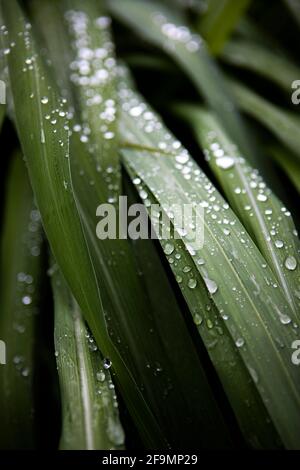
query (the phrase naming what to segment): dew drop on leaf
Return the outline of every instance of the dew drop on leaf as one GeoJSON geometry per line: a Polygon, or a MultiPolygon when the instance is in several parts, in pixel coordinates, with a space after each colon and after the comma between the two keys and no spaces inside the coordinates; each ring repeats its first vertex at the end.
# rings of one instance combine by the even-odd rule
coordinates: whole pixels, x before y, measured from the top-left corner
{"type": "Polygon", "coordinates": [[[97,371],[96,377],[99,382],[104,382],[105,380],[105,373],[102,371],[98,372],[97,371]]]}
{"type": "Polygon", "coordinates": [[[197,285],[197,280],[193,278],[192,278],[191,279],[190,278],[188,282],[188,286],[190,289],[194,289],[197,285]]]}
{"type": "Polygon", "coordinates": [[[242,347],[245,343],[244,339],[240,337],[240,338],[237,339],[235,343],[238,348],[242,347]]]}
{"type": "Polygon", "coordinates": [[[25,295],[27,296],[23,296],[22,299],[22,303],[25,305],[30,305],[32,301],[32,300],[31,296],[25,295]]]}
{"type": "Polygon", "coordinates": [[[217,292],[218,288],[216,282],[208,278],[205,278],[204,280],[207,288],[210,294],[213,294],[217,292]]]}
{"type": "Polygon", "coordinates": [[[198,326],[202,324],[203,319],[202,318],[199,314],[195,314],[193,318],[194,319],[194,323],[198,326]]]}
{"type": "Polygon", "coordinates": [[[284,263],[286,268],[291,271],[295,270],[297,266],[297,261],[295,257],[293,256],[288,256],[285,261],[285,263],[284,263]]]}
{"type": "Polygon", "coordinates": [[[105,358],[103,361],[103,365],[104,369],[108,369],[110,368],[112,364],[110,359],[109,358],[105,358]]]}
{"type": "Polygon", "coordinates": [[[232,168],[234,166],[234,162],[235,163],[233,158],[226,156],[219,158],[216,161],[216,165],[221,168],[225,170],[232,168]]]}
{"type": "Polygon", "coordinates": [[[164,248],[164,253],[167,255],[171,255],[173,253],[174,249],[174,245],[170,243],[167,243],[164,248]]]}

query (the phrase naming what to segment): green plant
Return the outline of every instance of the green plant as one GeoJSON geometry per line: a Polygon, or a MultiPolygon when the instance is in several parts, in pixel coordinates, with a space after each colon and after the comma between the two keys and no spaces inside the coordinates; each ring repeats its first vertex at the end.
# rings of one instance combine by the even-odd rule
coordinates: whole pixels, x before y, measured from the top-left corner
{"type": "MultiPolygon", "coordinates": [[[[289,43],[280,44],[279,53],[270,53],[262,32],[254,42],[256,9],[264,16],[265,12],[259,1],[209,1],[206,13],[183,2],[123,0],[57,0],[1,1],[1,76],[7,83],[7,110],[1,104],[0,121],[7,117],[2,134],[3,141],[12,135],[26,158],[12,156],[11,170],[6,173],[8,189],[4,207],[2,243],[0,338],[10,347],[6,366],[0,366],[0,397],[8,403],[0,412],[6,431],[0,435],[0,448],[39,448],[37,437],[45,411],[35,404],[40,385],[36,371],[40,349],[49,365],[47,379],[52,389],[51,400],[59,410],[52,441],[62,449],[181,448],[277,448],[300,449],[300,369],[292,362],[293,342],[299,338],[300,304],[299,246],[297,231],[297,203],[288,194],[282,204],[283,176],[299,190],[299,118],[289,101],[290,82],[298,79],[299,65],[281,55],[289,43]],[[144,203],[144,224],[152,222],[152,233],[167,232],[167,238],[132,240],[126,236],[98,239],[98,207],[106,203],[117,217],[117,230],[121,229],[122,205],[119,198],[126,195],[130,204],[144,203]],[[182,228],[170,207],[175,204],[193,208],[188,227],[182,228]],[[54,301],[44,310],[41,322],[28,309],[43,310],[42,298],[52,292],[54,301]],[[198,222],[205,233],[201,247],[190,241],[198,222]],[[37,239],[29,254],[23,244],[29,230],[37,239]],[[42,345],[45,330],[54,340],[51,348],[42,345]],[[47,280],[45,265],[49,252],[51,261],[47,280]],[[153,86],[151,78],[161,81],[161,87],[153,86]],[[266,85],[271,81],[278,94],[266,85]],[[58,375],[51,371],[57,362],[58,375]],[[54,387],[59,378],[59,395],[54,387]],[[162,212],[152,211],[155,204],[162,212]]],[[[279,13],[290,15],[282,2],[279,13]]],[[[271,25],[265,32],[271,39],[274,34],[271,25]]],[[[294,37],[300,37],[295,22],[294,37]]]]}

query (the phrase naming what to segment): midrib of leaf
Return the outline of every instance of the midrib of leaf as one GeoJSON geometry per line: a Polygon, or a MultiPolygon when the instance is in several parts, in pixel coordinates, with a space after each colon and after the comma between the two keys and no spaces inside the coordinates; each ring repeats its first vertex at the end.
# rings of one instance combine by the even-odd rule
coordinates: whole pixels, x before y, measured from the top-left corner
{"type": "Polygon", "coordinates": [[[82,449],[83,450],[118,449],[123,445],[124,435],[120,423],[114,395],[114,390],[109,387],[111,380],[109,370],[102,369],[100,372],[102,376],[100,382],[97,375],[103,363],[103,358],[96,346],[93,338],[88,331],[79,307],[60,272],[56,263],[52,259],[50,271],[52,288],[54,296],[55,319],[54,338],[56,353],[56,359],[60,383],[62,406],[62,430],[60,442],[60,448],[66,450],[82,449]]]}
{"type": "Polygon", "coordinates": [[[73,315],[74,317],[74,324],[75,338],[78,355],[79,368],[80,380],[82,392],[82,403],[84,411],[84,421],[85,431],[87,450],[91,450],[95,448],[94,443],[93,432],[92,434],[93,425],[92,420],[93,422],[92,413],[93,415],[90,393],[88,385],[88,373],[86,364],[85,359],[85,352],[83,346],[84,336],[82,333],[82,325],[78,310],[74,305],[73,315]]]}
{"type": "MultiPolygon", "coordinates": [[[[288,301],[295,314],[297,314],[296,307],[288,285],[287,284],[285,277],[282,272],[282,270],[277,258],[273,245],[269,243],[268,248],[270,252],[273,263],[275,269],[274,270],[284,291],[288,301]]],[[[237,168],[239,176],[248,195],[253,207],[263,235],[263,236],[266,241],[269,237],[267,227],[258,207],[256,201],[248,183],[245,177],[239,164],[237,164],[237,168]]]]}

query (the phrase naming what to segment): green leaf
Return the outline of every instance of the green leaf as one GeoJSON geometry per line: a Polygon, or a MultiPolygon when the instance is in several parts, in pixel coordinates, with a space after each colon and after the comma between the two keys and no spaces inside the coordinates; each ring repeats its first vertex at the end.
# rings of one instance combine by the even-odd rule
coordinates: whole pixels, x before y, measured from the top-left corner
{"type": "Polygon", "coordinates": [[[244,14],[250,5],[250,0],[241,0],[237,1],[227,0],[208,0],[208,7],[200,23],[200,30],[203,36],[207,41],[211,51],[214,54],[219,54],[236,25],[240,19],[244,14]]]}
{"type": "MultiPolygon", "coordinates": [[[[254,448],[274,448],[280,446],[280,440],[271,422],[264,406],[254,385],[249,377],[249,372],[242,361],[232,340],[220,322],[220,314],[208,292],[205,284],[200,274],[192,268],[194,262],[183,242],[170,236],[169,240],[161,240],[160,242],[169,262],[176,280],[189,307],[192,318],[206,347],[210,358],[217,372],[244,436],[249,445],[254,448]],[[189,288],[189,283],[198,287],[193,289],[189,288]]],[[[133,181],[142,181],[136,185],[141,194],[148,194],[147,200],[156,206],[159,202],[130,166],[125,166],[133,181]]],[[[224,314],[224,319],[228,318],[224,314]]]]}
{"type": "Polygon", "coordinates": [[[272,50],[258,43],[240,39],[229,41],[222,52],[221,57],[225,62],[254,72],[274,82],[286,92],[290,95],[292,91],[291,85],[300,75],[300,68],[290,60],[282,55],[280,52],[272,50]]]}
{"type": "MultiPolygon", "coordinates": [[[[165,448],[168,442],[175,447],[191,444],[206,448],[218,442],[219,447],[228,446],[227,430],[215,401],[193,344],[178,308],[171,310],[162,309],[152,310],[153,303],[145,291],[139,275],[130,245],[127,240],[99,240],[96,236],[96,209],[101,202],[107,203],[108,190],[116,192],[116,188],[110,185],[114,169],[101,172],[101,157],[93,146],[96,138],[93,132],[85,132],[85,123],[81,121],[84,111],[84,99],[79,98],[71,119],[65,103],[58,98],[58,93],[37,53],[31,49],[28,57],[28,41],[33,48],[31,35],[21,22],[21,29],[25,34],[26,44],[18,33],[20,27],[14,23],[20,15],[13,12],[11,6],[5,6],[7,22],[11,35],[8,39],[16,38],[16,46],[8,57],[13,92],[20,136],[25,151],[35,193],[41,212],[46,233],[56,260],[75,298],[78,303],[103,355],[111,360],[115,380],[142,438],[149,448],[165,448]],[[33,68],[23,72],[23,57],[31,58],[33,68]],[[167,320],[172,327],[171,341],[164,333],[167,320]],[[180,356],[174,353],[174,348],[182,344],[180,356]],[[32,114],[30,124],[26,117],[32,114]],[[188,368],[182,367],[182,363],[189,364],[188,368]],[[165,327],[160,333],[160,325],[165,327]],[[215,429],[217,422],[218,434],[215,429]]],[[[100,15],[90,19],[84,10],[74,11],[92,25],[107,24],[107,18],[100,15]]],[[[106,118],[93,113],[88,117],[98,122],[99,127],[106,125],[106,118]]],[[[114,139],[102,137],[113,153],[115,146],[114,139]]],[[[107,107],[113,108],[111,96],[106,97],[107,107]]],[[[170,290],[165,295],[173,295],[170,290]]]]}
{"type": "Polygon", "coordinates": [[[124,441],[124,435],[122,427],[119,421],[117,401],[109,369],[111,363],[103,362],[103,358],[98,350],[92,335],[88,332],[78,305],[69,290],[57,267],[54,264],[51,268],[53,289],[55,305],[55,340],[56,358],[60,382],[62,402],[62,433],[59,447],[66,450],[77,449],[95,450],[104,449],[109,450],[122,448],[124,441]]]}
{"type": "Polygon", "coordinates": [[[300,307],[298,290],[299,280],[299,273],[287,269],[286,264],[291,257],[298,259],[300,251],[300,246],[294,223],[289,212],[266,185],[256,169],[250,166],[234,144],[225,134],[216,117],[210,113],[195,107],[189,106],[183,109],[184,116],[190,121],[210,167],[215,175],[231,206],[251,235],[277,278],[279,284],[296,316],[300,320],[300,307]],[[227,170],[221,166],[227,160],[235,163],[227,170]]]}
{"type": "Polygon", "coordinates": [[[285,172],[288,176],[300,194],[300,164],[295,156],[285,148],[278,145],[270,147],[268,150],[270,154],[285,172]]]}
{"type": "Polygon", "coordinates": [[[297,159],[300,159],[300,138],[298,130],[299,129],[300,121],[299,115],[282,109],[260,96],[250,89],[242,84],[230,79],[229,84],[241,110],[253,117],[268,129],[297,156],[297,159]]]}
{"type": "Polygon", "coordinates": [[[34,413],[35,409],[34,396],[34,387],[36,363],[35,351],[40,295],[40,286],[42,278],[42,256],[40,256],[42,237],[40,218],[33,201],[33,195],[21,156],[19,152],[13,156],[8,175],[3,229],[1,243],[1,297],[0,338],[6,345],[6,364],[0,366],[0,399],[2,404],[0,412],[1,423],[0,438],[0,446],[4,449],[18,449],[34,448],[35,442],[34,413]]]}
{"type": "Polygon", "coordinates": [[[295,20],[298,24],[300,27],[300,6],[298,1],[296,0],[284,0],[286,4],[289,9],[295,20]]]}
{"type": "Polygon", "coordinates": [[[70,168],[70,130],[68,124],[68,110],[64,99],[60,98],[56,88],[38,54],[31,33],[31,27],[14,0],[9,3],[2,2],[5,23],[8,29],[6,37],[8,43],[15,42],[15,46],[8,57],[8,63],[18,131],[28,167],[33,189],[42,218],[43,225],[53,253],[59,264],[60,268],[85,316],[91,330],[105,357],[109,357],[116,372],[120,386],[128,407],[139,424],[141,433],[150,446],[160,446],[164,440],[154,417],[147,405],[131,374],[109,336],[105,319],[93,262],[87,244],[73,190],[70,168]]]}
{"type": "Polygon", "coordinates": [[[183,19],[174,15],[172,11],[154,2],[140,2],[136,0],[109,0],[108,5],[113,15],[134,29],[144,38],[163,50],[171,56],[188,75],[198,90],[213,110],[217,112],[224,127],[228,133],[233,138],[248,157],[255,160],[255,153],[252,147],[252,143],[244,126],[241,117],[236,109],[233,98],[223,78],[221,71],[210,57],[204,42],[200,36],[189,30],[183,19]]]}
{"type": "MultiPolygon", "coordinates": [[[[165,288],[164,293],[167,304],[155,300],[155,287],[149,288],[146,281],[139,279],[139,271],[130,242],[126,240],[98,240],[95,231],[95,213],[100,202],[114,204],[117,212],[122,210],[118,207],[118,198],[120,191],[118,154],[117,147],[119,143],[117,139],[115,113],[117,95],[112,87],[115,81],[115,67],[109,67],[110,79],[102,85],[103,91],[92,84],[98,69],[105,70],[106,56],[95,69],[93,60],[89,61],[91,82],[83,86],[75,76],[72,80],[78,105],[79,122],[74,122],[83,129],[87,126],[90,131],[88,144],[77,141],[73,154],[78,156],[73,168],[74,187],[80,205],[92,258],[99,261],[94,265],[103,298],[103,304],[109,315],[109,328],[112,338],[118,342],[118,347],[138,383],[142,383],[143,395],[152,409],[165,436],[173,446],[194,442],[203,447],[210,447],[213,440],[218,440],[220,446],[228,445],[227,431],[213,398],[204,373],[172,292],[158,263],[157,270],[157,279],[165,288]],[[109,97],[99,104],[96,99],[91,106],[86,99],[93,90],[93,96],[109,97]],[[165,333],[167,324],[172,324],[172,334],[168,337],[165,333]],[[97,140],[101,137],[104,144],[100,150],[97,146],[97,140]],[[182,362],[190,364],[190,369],[182,370],[182,362]],[[200,436],[195,432],[200,428],[206,429],[200,436]],[[217,436],[214,427],[218,421],[219,432],[217,436]],[[173,353],[176,348],[181,350],[180,356],[173,353]],[[186,431],[182,433],[182,423],[186,424],[186,431]],[[174,408],[178,411],[174,417],[174,408]]],[[[84,38],[91,50],[97,50],[100,43],[98,23],[109,23],[107,17],[100,16],[97,21],[98,8],[96,2],[90,1],[80,11],[81,15],[87,14],[87,29],[84,38]]],[[[63,14],[67,19],[73,52],[72,64],[78,63],[81,51],[77,44],[78,34],[75,17],[67,9],[63,14]]],[[[76,3],[67,0],[66,6],[74,12],[76,3]]],[[[101,28],[101,35],[105,34],[103,44],[108,44],[107,32],[101,28]]],[[[147,249],[151,254],[151,242],[147,242],[147,249]]]]}
{"type": "MultiPolygon", "coordinates": [[[[174,255],[181,256],[188,250],[191,262],[186,270],[178,269],[177,275],[182,279],[177,279],[182,290],[197,294],[199,277],[206,286],[209,295],[218,310],[217,320],[213,317],[199,328],[199,332],[206,328],[213,329],[218,336],[218,326],[230,337],[231,344],[249,372],[249,386],[255,386],[284,444],[289,448],[297,448],[299,431],[299,374],[291,362],[290,349],[297,330],[292,320],[296,318],[276,284],[276,278],[243,227],[213,186],[189,156],[186,150],[172,136],[162,123],[141,99],[128,88],[127,82],[123,78],[120,88],[120,98],[123,102],[120,131],[124,142],[122,152],[126,167],[135,173],[144,186],[146,193],[141,194],[143,200],[154,197],[168,216],[173,204],[194,204],[195,210],[204,225],[204,246],[200,249],[195,249],[186,238],[190,233],[180,233],[175,227],[185,249],[173,246],[174,255]],[[225,235],[226,228],[230,233],[225,235]]],[[[221,346],[224,362],[228,366],[241,368],[240,362],[230,362],[226,349],[221,346]]],[[[253,415],[259,422],[261,410],[250,404],[253,415]]],[[[203,334],[202,338],[208,350],[218,347],[218,342],[211,346],[203,334]]],[[[193,304],[189,303],[191,311],[198,306],[196,299],[193,304]]],[[[234,409],[233,397],[228,395],[229,400],[234,409]]],[[[239,399],[245,401],[245,395],[241,392],[239,399]]],[[[264,440],[264,434],[256,439],[264,440]]],[[[172,249],[168,247],[167,254],[172,249]]],[[[299,263],[296,267],[299,273],[299,263]]]]}

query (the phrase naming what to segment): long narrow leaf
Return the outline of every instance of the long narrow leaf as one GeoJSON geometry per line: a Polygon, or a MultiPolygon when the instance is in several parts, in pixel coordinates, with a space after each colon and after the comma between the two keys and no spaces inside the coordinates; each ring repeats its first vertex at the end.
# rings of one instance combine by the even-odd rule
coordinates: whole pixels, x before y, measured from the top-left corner
{"type": "Polygon", "coordinates": [[[19,153],[13,157],[8,177],[4,223],[1,244],[1,295],[0,338],[6,345],[6,364],[0,366],[0,400],[2,405],[0,411],[1,424],[0,433],[1,448],[9,449],[14,448],[25,449],[34,447],[36,439],[34,425],[34,414],[35,410],[34,389],[35,374],[34,349],[36,344],[37,324],[39,309],[40,284],[42,277],[42,266],[41,245],[42,239],[40,218],[33,201],[33,196],[22,159],[19,153]]]}
{"type": "Polygon", "coordinates": [[[300,121],[299,115],[282,109],[257,94],[249,88],[236,81],[230,80],[230,87],[240,107],[243,111],[256,119],[277,136],[280,141],[283,142],[300,160],[300,138],[298,130],[299,129],[300,121]]]}
{"type": "Polygon", "coordinates": [[[289,270],[290,259],[299,260],[300,247],[295,228],[290,212],[285,208],[266,185],[256,169],[249,166],[235,145],[227,138],[214,115],[195,107],[187,107],[184,113],[193,126],[197,137],[203,149],[207,160],[213,172],[217,178],[231,205],[242,222],[254,238],[257,244],[273,271],[288,301],[296,316],[300,321],[300,308],[298,291],[299,281],[299,273],[295,270],[289,270]],[[223,165],[227,158],[229,168],[223,165]]]}
{"type": "Polygon", "coordinates": [[[236,109],[233,98],[223,78],[220,70],[210,58],[204,42],[200,36],[190,31],[182,18],[178,18],[168,9],[154,2],[140,2],[136,0],[124,0],[120,2],[116,0],[109,0],[108,5],[113,15],[133,28],[144,38],[165,51],[185,70],[201,94],[209,104],[218,114],[222,123],[230,136],[235,139],[238,145],[249,158],[255,159],[255,153],[252,148],[251,142],[239,114],[236,109]]]}
{"type": "Polygon", "coordinates": [[[298,160],[294,155],[285,148],[278,145],[272,146],[269,150],[270,154],[286,173],[300,194],[300,164],[298,160]]]}
{"type": "MultiPolygon", "coordinates": [[[[229,445],[226,430],[192,343],[178,310],[168,313],[172,327],[172,342],[159,334],[160,312],[151,312],[151,304],[145,296],[126,240],[99,241],[96,236],[96,209],[99,203],[106,202],[107,193],[111,180],[111,170],[102,173],[98,155],[93,152],[92,142],[95,136],[84,132],[85,126],[76,129],[85,122],[77,121],[77,113],[70,122],[63,119],[69,109],[58,101],[56,89],[36,52],[30,55],[34,68],[22,73],[22,57],[26,56],[28,37],[32,48],[32,39],[28,28],[23,28],[26,32],[26,44],[19,37],[12,6],[8,6],[6,11],[7,21],[12,37],[18,36],[14,50],[8,57],[16,111],[21,139],[27,154],[28,164],[37,200],[40,206],[46,232],[56,259],[75,297],[104,356],[111,360],[115,379],[143,439],[149,447],[163,447],[168,440],[173,445],[181,445],[193,442],[202,447],[209,447],[216,438],[215,425],[217,421],[219,430],[218,440],[220,446],[229,445]],[[173,346],[180,337],[185,338],[181,361],[173,353],[173,346]],[[35,138],[32,142],[26,130],[28,108],[35,118],[30,124],[30,133],[34,132],[35,138]],[[21,80],[24,97],[16,93],[21,80]],[[189,364],[189,368],[181,369],[182,360],[189,364]],[[61,245],[62,234],[68,249],[61,245]],[[180,433],[183,422],[186,426],[185,433],[180,433]],[[164,394],[166,388],[171,386],[170,393],[164,394]],[[191,384],[190,390],[186,388],[186,382],[191,384]],[[36,109],[45,111],[36,115],[36,109]],[[148,367],[150,357],[153,364],[148,367]],[[204,397],[197,400],[190,397],[204,397]],[[199,427],[204,430],[197,434],[199,427]],[[173,415],[176,407],[177,415],[173,415]],[[42,160],[36,158],[39,154],[42,160]]],[[[86,11],[76,10],[74,21],[79,18],[85,23],[90,21],[86,11]]],[[[99,119],[99,127],[106,124],[106,118],[94,115],[93,119],[99,119]]],[[[107,96],[107,107],[112,108],[112,100],[107,96]]],[[[95,17],[91,21],[99,28],[99,22],[95,17]]],[[[112,139],[104,135],[104,139],[109,143],[112,139]]],[[[100,12],[101,28],[104,20],[100,12]]]]}
{"type": "Polygon", "coordinates": [[[300,70],[298,66],[283,56],[278,51],[274,51],[257,43],[241,39],[239,40],[233,40],[226,44],[225,48],[222,52],[221,57],[226,63],[250,70],[274,82],[290,95],[292,90],[291,85],[300,75],[300,70]]]}
{"type": "Polygon", "coordinates": [[[52,282],[55,304],[55,341],[56,357],[60,381],[62,400],[62,434],[60,444],[60,449],[84,449],[88,450],[103,449],[120,449],[124,443],[124,434],[118,416],[118,405],[109,370],[110,364],[106,362],[99,352],[92,337],[86,327],[78,305],[70,293],[66,284],[58,269],[54,265],[51,269],[52,275],[52,282]]]}
{"type": "Polygon", "coordinates": [[[208,43],[212,53],[217,54],[221,51],[228,38],[238,22],[249,6],[250,4],[250,0],[241,0],[237,1],[227,0],[209,0],[207,9],[200,24],[200,31],[208,43]]]}
{"type": "Polygon", "coordinates": [[[70,171],[70,156],[69,149],[70,131],[68,125],[68,110],[64,101],[59,96],[36,50],[31,33],[31,28],[15,1],[1,3],[8,32],[5,37],[9,44],[15,41],[15,45],[8,57],[10,79],[20,140],[25,154],[31,180],[38,206],[41,213],[43,225],[55,257],[83,312],[91,330],[105,357],[109,357],[112,362],[128,406],[140,426],[141,433],[150,446],[161,445],[164,440],[154,418],[123,360],[109,337],[93,263],[87,245],[82,223],[74,196],[70,171]]]}
{"type": "MultiPolygon", "coordinates": [[[[227,205],[212,185],[178,142],[174,139],[144,102],[123,83],[119,96],[124,100],[121,131],[124,141],[122,153],[125,162],[139,177],[147,189],[144,200],[148,190],[165,210],[180,201],[181,204],[200,204],[204,209],[204,220],[205,239],[203,249],[192,250],[183,233],[181,237],[185,247],[190,251],[192,264],[189,269],[179,273],[182,278],[181,287],[197,293],[197,283],[194,272],[201,276],[213,301],[221,315],[218,320],[238,349],[240,358],[243,360],[280,436],[287,447],[294,448],[298,447],[299,405],[299,376],[295,368],[291,363],[290,349],[295,333],[293,322],[294,315],[276,284],[276,280],[260,253],[227,205]],[[147,132],[149,121],[151,115],[151,131],[147,132]],[[230,230],[228,235],[224,234],[224,229],[230,230]],[[226,286],[222,281],[226,274],[226,286]]],[[[216,329],[217,325],[211,320],[208,326],[216,329]]]]}

